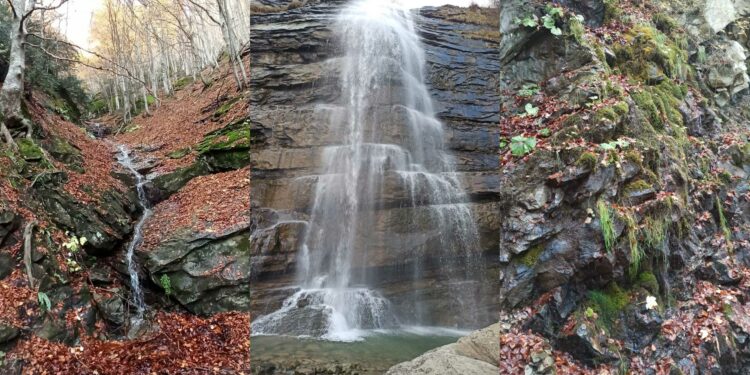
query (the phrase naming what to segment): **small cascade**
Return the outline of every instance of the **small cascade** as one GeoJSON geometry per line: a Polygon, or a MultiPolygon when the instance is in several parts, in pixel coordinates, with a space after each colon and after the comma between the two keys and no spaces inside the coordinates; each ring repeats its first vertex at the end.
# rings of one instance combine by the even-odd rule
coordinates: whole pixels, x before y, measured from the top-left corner
{"type": "Polygon", "coordinates": [[[142,215],[134,227],[133,236],[127,247],[126,258],[127,266],[133,298],[133,304],[136,306],[137,312],[136,320],[140,320],[143,316],[145,309],[145,304],[143,295],[137,270],[137,264],[134,255],[135,251],[142,242],[143,238],[143,227],[145,223],[152,214],[149,203],[146,197],[144,186],[149,180],[144,177],[137,169],[130,155],[130,151],[123,145],[118,146],[119,153],[117,157],[119,163],[131,172],[136,179],[136,186],[138,198],[138,203],[142,210],[142,215]]]}

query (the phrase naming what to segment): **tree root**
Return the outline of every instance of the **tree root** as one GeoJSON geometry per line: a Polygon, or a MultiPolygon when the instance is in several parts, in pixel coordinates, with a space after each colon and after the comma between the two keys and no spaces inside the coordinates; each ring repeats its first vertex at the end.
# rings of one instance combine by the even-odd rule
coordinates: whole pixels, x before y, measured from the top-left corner
{"type": "Polygon", "coordinates": [[[28,280],[30,289],[35,289],[35,282],[34,278],[32,274],[32,255],[31,255],[33,235],[33,230],[37,223],[36,221],[30,221],[26,226],[24,230],[23,236],[24,240],[24,262],[28,280]]]}

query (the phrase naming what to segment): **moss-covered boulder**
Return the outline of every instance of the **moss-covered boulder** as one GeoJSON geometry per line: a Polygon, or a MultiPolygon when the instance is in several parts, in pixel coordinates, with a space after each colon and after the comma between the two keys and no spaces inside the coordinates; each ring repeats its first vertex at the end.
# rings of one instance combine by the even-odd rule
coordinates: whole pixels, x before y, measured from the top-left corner
{"type": "Polygon", "coordinates": [[[169,280],[170,295],[192,312],[199,314],[210,314],[225,311],[250,309],[250,291],[249,287],[250,275],[249,232],[245,228],[221,234],[184,232],[178,233],[147,252],[145,266],[153,282],[166,288],[161,280],[169,280]]]}
{"type": "Polygon", "coordinates": [[[220,171],[239,169],[249,165],[250,161],[250,128],[249,121],[245,120],[238,120],[223,128],[208,134],[197,146],[197,150],[199,154],[213,170],[220,171]]]}

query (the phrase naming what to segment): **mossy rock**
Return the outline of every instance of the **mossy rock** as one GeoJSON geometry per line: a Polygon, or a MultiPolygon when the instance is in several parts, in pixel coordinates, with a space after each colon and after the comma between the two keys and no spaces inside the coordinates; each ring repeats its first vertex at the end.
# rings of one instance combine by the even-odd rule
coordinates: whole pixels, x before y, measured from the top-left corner
{"type": "Polygon", "coordinates": [[[688,73],[686,42],[682,40],[673,40],[653,26],[648,24],[638,24],[629,29],[624,36],[627,43],[615,46],[616,66],[622,70],[626,75],[640,82],[645,82],[654,77],[653,66],[667,77],[672,78],[685,78],[688,73]]]}
{"type": "Polygon", "coordinates": [[[224,171],[240,169],[250,164],[250,153],[249,149],[237,149],[239,150],[217,151],[204,154],[202,157],[214,171],[224,171]]]}
{"type": "Polygon", "coordinates": [[[198,161],[187,167],[179,169],[171,173],[158,176],[152,180],[153,185],[158,191],[160,199],[165,199],[175,193],[189,182],[193,178],[200,176],[205,175],[210,173],[210,166],[203,160],[199,159],[198,161]]]}
{"type": "Polygon", "coordinates": [[[239,120],[223,128],[208,134],[197,146],[198,153],[208,164],[213,170],[232,170],[242,168],[250,163],[250,158],[249,153],[251,140],[249,122],[246,120],[239,120]]]}
{"type": "Polygon", "coordinates": [[[214,121],[221,119],[236,103],[242,99],[242,96],[238,96],[229,100],[219,107],[214,113],[212,117],[214,121]]]}
{"type": "Polygon", "coordinates": [[[168,157],[172,159],[180,159],[188,155],[192,150],[190,147],[186,147],[175,151],[173,151],[167,154],[168,157]]]}
{"type": "Polygon", "coordinates": [[[174,85],[174,89],[177,91],[181,90],[188,86],[189,84],[193,82],[193,81],[192,77],[183,77],[175,82],[174,85]]]}
{"type": "Polygon", "coordinates": [[[534,266],[538,261],[545,248],[546,247],[542,244],[535,245],[524,253],[518,258],[519,262],[525,265],[530,268],[534,266]]]}
{"type": "Polygon", "coordinates": [[[594,290],[589,292],[588,302],[585,304],[597,313],[606,328],[610,328],[620,314],[630,302],[630,298],[629,294],[621,289],[616,283],[612,283],[605,290],[594,290]]]}
{"type": "Polygon", "coordinates": [[[635,283],[636,286],[645,289],[653,295],[658,295],[659,291],[659,285],[655,275],[652,272],[644,271],[639,274],[635,283]]]}
{"type": "Polygon", "coordinates": [[[46,143],[45,147],[53,158],[63,163],[75,171],[81,173],[85,172],[83,165],[84,161],[80,151],[64,140],[57,137],[53,137],[50,142],[46,143]]]}
{"type": "Polygon", "coordinates": [[[598,156],[591,152],[587,151],[587,152],[582,153],[576,162],[576,166],[582,168],[590,170],[595,170],[598,160],[598,156]]]}
{"type": "Polygon", "coordinates": [[[44,154],[41,148],[31,139],[24,138],[17,140],[17,144],[19,149],[20,156],[26,161],[39,161],[44,158],[44,154]]]}

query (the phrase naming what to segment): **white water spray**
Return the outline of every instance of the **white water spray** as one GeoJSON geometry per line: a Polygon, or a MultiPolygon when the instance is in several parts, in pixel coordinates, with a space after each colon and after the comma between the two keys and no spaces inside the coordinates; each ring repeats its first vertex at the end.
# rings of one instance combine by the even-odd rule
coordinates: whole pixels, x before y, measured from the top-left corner
{"type": "MultiPolygon", "coordinates": [[[[405,6],[393,1],[359,0],[346,7],[336,20],[335,32],[343,51],[339,80],[341,101],[331,117],[332,128],[337,130],[341,144],[324,148],[322,155],[323,172],[318,176],[312,209],[303,244],[298,251],[297,272],[298,292],[286,299],[280,309],[255,320],[252,325],[253,334],[277,334],[320,337],[335,340],[357,340],[364,330],[379,330],[401,326],[390,302],[378,291],[368,285],[367,275],[354,269],[354,259],[365,258],[384,198],[385,182],[395,180],[407,196],[399,205],[410,211],[409,225],[423,220],[438,244],[434,250],[427,245],[413,251],[413,279],[418,280],[422,275],[421,260],[429,250],[432,258],[451,259],[441,269],[455,285],[467,285],[466,288],[449,286],[458,304],[463,305],[472,295],[472,283],[463,283],[479,256],[478,234],[466,196],[453,168],[453,160],[444,149],[443,125],[438,121],[425,81],[425,55],[410,12],[405,6]],[[417,211],[424,208],[428,216],[417,217],[417,211]]],[[[412,320],[418,324],[430,324],[424,305],[417,299],[412,320]]]]}

